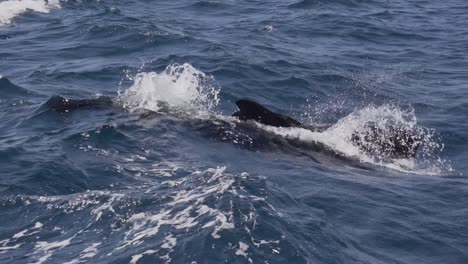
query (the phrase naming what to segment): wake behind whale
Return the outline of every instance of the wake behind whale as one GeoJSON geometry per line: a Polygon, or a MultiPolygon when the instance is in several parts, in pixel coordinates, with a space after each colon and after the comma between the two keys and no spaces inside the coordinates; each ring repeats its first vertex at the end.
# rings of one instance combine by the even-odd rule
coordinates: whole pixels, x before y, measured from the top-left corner
{"type": "Polygon", "coordinates": [[[163,72],[138,73],[132,86],[116,97],[101,97],[89,99],[68,99],[58,96],[51,97],[45,105],[50,109],[61,112],[85,108],[118,107],[133,112],[138,112],[145,118],[161,114],[183,119],[198,129],[218,134],[217,138],[223,141],[230,140],[247,148],[260,145],[267,138],[276,142],[285,140],[298,147],[335,154],[344,157],[408,172],[437,173],[445,164],[435,164],[430,161],[435,157],[433,153],[440,147],[429,130],[419,127],[413,113],[406,113],[396,107],[386,105],[378,107],[372,106],[358,110],[341,119],[335,124],[327,126],[315,126],[311,124],[304,124],[284,114],[276,113],[253,101],[244,99],[237,101],[238,110],[231,117],[219,114],[214,111],[219,103],[219,90],[210,82],[213,78],[187,64],[171,65],[163,72]],[[423,169],[418,168],[417,157],[422,157],[425,165],[431,164],[429,168],[423,169]],[[235,137],[225,136],[231,134],[235,137]]]}
{"type": "MultiPolygon", "coordinates": [[[[380,128],[372,122],[364,124],[368,129],[354,132],[351,138],[352,142],[363,151],[368,153],[375,152],[386,158],[415,158],[418,149],[422,142],[421,136],[416,128],[405,128],[400,124],[391,126],[390,124],[387,129],[380,128]]],[[[324,132],[328,127],[307,126],[292,118],[285,115],[273,112],[254,101],[246,99],[242,99],[235,102],[239,110],[231,115],[242,121],[254,121],[267,126],[283,128],[288,128],[292,127],[301,128],[315,132],[324,132]]],[[[69,99],[59,96],[53,96],[47,101],[45,105],[54,111],[65,112],[86,108],[99,108],[116,107],[118,103],[116,98],[105,96],[89,99],[69,99]]],[[[219,125],[220,121],[210,120],[219,125]]],[[[160,102],[161,106],[165,102],[160,102]]],[[[150,114],[145,116],[149,118],[150,114]]]]}
{"type": "MultiPolygon", "coordinates": [[[[230,115],[222,115],[217,109],[220,101],[218,88],[213,83],[213,78],[194,68],[189,64],[171,65],[163,72],[138,73],[132,86],[114,97],[105,96],[81,99],[68,99],[61,96],[52,96],[36,110],[32,117],[51,110],[62,113],[80,109],[91,109],[96,112],[103,108],[108,112],[121,112],[138,113],[140,120],[159,118],[169,118],[216,140],[224,142],[230,142],[243,148],[257,150],[272,150],[277,149],[289,153],[293,152],[314,159],[318,152],[327,155],[385,167],[410,173],[437,174],[451,169],[447,161],[441,158],[439,154],[444,147],[434,131],[418,125],[414,112],[403,111],[394,105],[370,106],[352,112],[335,123],[326,126],[303,123],[283,114],[274,112],[251,100],[241,100],[237,101],[238,111],[230,115]]],[[[4,77],[0,79],[4,97],[20,97],[37,95],[12,83],[4,77]]]]}

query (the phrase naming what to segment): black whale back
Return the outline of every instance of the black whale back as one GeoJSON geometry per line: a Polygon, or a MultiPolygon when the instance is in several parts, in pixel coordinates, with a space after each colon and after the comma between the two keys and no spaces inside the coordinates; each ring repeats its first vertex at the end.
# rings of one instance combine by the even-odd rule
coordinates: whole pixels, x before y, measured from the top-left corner
{"type": "MultiPolygon", "coordinates": [[[[390,127],[386,129],[380,129],[373,126],[372,122],[369,122],[363,132],[354,132],[351,139],[354,144],[367,153],[387,156],[393,158],[402,158],[415,157],[423,139],[419,136],[417,129],[406,128],[402,127],[390,127]]],[[[235,102],[240,110],[231,115],[243,121],[253,120],[262,124],[277,127],[298,127],[310,130],[316,132],[323,132],[327,127],[315,127],[303,125],[298,121],[292,118],[282,114],[276,113],[259,104],[254,101],[246,99],[242,99],[235,102]]],[[[79,109],[88,109],[118,107],[115,98],[106,96],[88,99],[68,99],[61,96],[52,96],[44,105],[49,109],[59,112],[67,112],[79,109]]]]}
{"type": "Polygon", "coordinates": [[[84,108],[90,108],[109,107],[113,105],[115,100],[114,97],[106,96],[101,96],[96,98],[84,99],[68,99],[64,97],[60,96],[52,96],[45,104],[45,106],[54,111],[61,112],[66,112],[84,108]]]}
{"type": "MultiPolygon", "coordinates": [[[[415,157],[418,149],[421,144],[422,140],[415,129],[400,127],[390,127],[386,130],[375,128],[371,122],[365,125],[369,128],[363,133],[354,132],[351,139],[354,145],[358,146],[362,150],[370,154],[378,154],[394,158],[404,158],[415,157]]],[[[290,117],[280,114],[274,112],[254,101],[247,99],[242,99],[235,102],[240,110],[231,115],[237,117],[242,121],[253,120],[259,123],[276,127],[301,127],[316,132],[321,132],[327,129],[327,127],[319,127],[305,126],[298,121],[290,117]]]]}
{"type": "Polygon", "coordinates": [[[238,117],[239,119],[244,121],[251,120],[257,121],[259,123],[276,127],[302,127],[302,124],[298,121],[290,117],[281,114],[275,113],[254,101],[246,99],[242,99],[235,102],[240,111],[235,112],[232,116],[238,117]]]}

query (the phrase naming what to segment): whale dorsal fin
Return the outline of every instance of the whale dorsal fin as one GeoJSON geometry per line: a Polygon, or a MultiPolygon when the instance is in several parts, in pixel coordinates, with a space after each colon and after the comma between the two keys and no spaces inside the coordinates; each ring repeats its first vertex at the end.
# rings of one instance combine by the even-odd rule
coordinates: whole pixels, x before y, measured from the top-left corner
{"type": "Polygon", "coordinates": [[[276,127],[300,127],[303,125],[298,121],[285,115],[279,114],[272,111],[252,100],[246,99],[242,99],[235,102],[240,111],[235,112],[232,116],[238,117],[239,119],[244,121],[249,120],[253,120],[259,122],[259,123],[276,127]]]}

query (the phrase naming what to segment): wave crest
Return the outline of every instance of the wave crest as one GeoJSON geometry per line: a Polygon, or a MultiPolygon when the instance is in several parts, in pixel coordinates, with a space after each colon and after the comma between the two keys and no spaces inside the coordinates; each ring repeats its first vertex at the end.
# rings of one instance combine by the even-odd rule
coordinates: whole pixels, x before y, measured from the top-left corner
{"type": "Polygon", "coordinates": [[[60,8],[60,0],[8,0],[0,2],[0,26],[10,24],[14,18],[24,13],[29,11],[43,13],[49,13],[52,9],[56,8],[60,8]]]}

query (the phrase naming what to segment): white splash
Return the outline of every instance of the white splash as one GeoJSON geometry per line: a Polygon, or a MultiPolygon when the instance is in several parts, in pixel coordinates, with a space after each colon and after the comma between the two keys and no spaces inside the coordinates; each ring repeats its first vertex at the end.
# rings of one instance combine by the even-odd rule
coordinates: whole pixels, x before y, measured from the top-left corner
{"type": "Polygon", "coordinates": [[[263,31],[264,30],[268,32],[272,32],[276,30],[276,28],[271,25],[267,25],[263,27],[263,31]]]}
{"type": "Polygon", "coordinates": [[[389,105],[377,106],[369,106],[356,111],[341,119],[334,125],[322,132],[314,132],[307,129],[299,128],[281,128],[259,125],[266,130],[285,137],[293,139],[298,139],[305,142],[319,143],[323,144],[332,150],[348,157],[355,158],[363,162],[385,167],[396,170],[409,173],[436,175],[443,171],[452,170],[446,161],[437,156],[436,152],[442,149],[443,147],[429,130],[421,130],[420,133],[424,133],[423,138],[423,146],[420,147],[421,159],[419,160],[413,158],[405,159],[390,159],[377,156],[372,156],[364,152],[357,146],[351,140],[354,133],[365,132],[366,124],[370,122],[376,127],[383,130],[388,129],[388,123],[397,124],[409,129],[417,127],[417,121],[413,110],[405,111],[397,107],[389,105]]]}
{"type": "Polygon", "coordinates": [[[218,105],[219,101],[219,91],[213,84],[213,78],[209,76],[187,63],[181,65],[177,64],[169,65],[164,71],[159,73],[153,72],[145,72],[137,74],[131,87],[120,95],[120,99],[124,107],[132,111],[144,110],[159,111],[165,106],[182,109],[186,109],[208,112],[218,105]]]}
{"type": "Polygon", "coordinates": [[[10,24],[14,18],[24,13],[29,11],[43,13],[49,13],[53,9],[60,8],[60,0],[9,0],[5,1],[0,1],[0,26],[10,24]]]}

